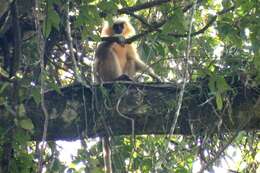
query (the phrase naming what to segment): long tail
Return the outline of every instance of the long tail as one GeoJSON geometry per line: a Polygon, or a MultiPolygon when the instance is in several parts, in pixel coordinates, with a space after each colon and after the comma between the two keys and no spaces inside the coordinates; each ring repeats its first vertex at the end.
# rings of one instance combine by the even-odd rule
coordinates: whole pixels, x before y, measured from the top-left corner
{"type": "Polygon", "coordinates": [[[102,140],[103,151],[104,165],[105,169],[105,173],[111,173],[113,172],[112,169],[111,155],[111,151],[110,146],[109,137],[103,137],[102,140]]]}

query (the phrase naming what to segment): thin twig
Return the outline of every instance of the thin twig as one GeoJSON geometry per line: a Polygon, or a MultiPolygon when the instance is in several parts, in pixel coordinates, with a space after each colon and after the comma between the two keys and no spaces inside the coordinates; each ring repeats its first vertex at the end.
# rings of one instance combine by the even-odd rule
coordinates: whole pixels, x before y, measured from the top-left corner
{"type": "MultiPolygon", "coordinates": [[[[134,153],[135,149],[135,121],[134,119],[124,115],[124,114],[120,112],[119,107],[120,104],[123,98],[127,92],[128,88],[127,88],[119,98],[116,105],[116,110],[119,115],[125,119],[130,120],[131,122],[131,127],[132,131],[131,138],[131,143],[133,147],[132,149],[132,153],[134,153]]],[[[131,165],[130,163],[129,166],[131,165]]],[[[134,163],[133,164],[134,166],[134,163]]]]}
{"type": "MultiPolygon", "coordinates": [[[[232,7],[225,9],[224,9],[219,12],[217,12],[217,14],[211,18],[207,24],[202,28],[197,31],[194,32],[190,34],[191,36],[191,37],[204,33],[216,20],[218,16],[225,14],[235,9],[235,6],[232,6],[232,7]]],[[[176,38],[187,37],[188,35],[188,33],[182,34],[174,33],[170,33],[168,35],[170,36],[174,36],[176,38]]]]}
{"type": "Polygon", "coordinates": [[[70,53],[70,55],[72,59],[74,70],[76,76],[76,80],[80,83],[83,83],[83,79],[82,81],[79,71],[80,72],[79,68],[78,67],[76,59],[74,54],[73,47],[73,40],[71,34],[71,30],[69,18],[69,8],[70,0],[67,0],[66,17],[66,34],[68,42],[69,49],[70,53]]]}
{"type": "Polygon", "coordinates": [[[203,173],[204,171],[205,170],[216,161],[227,148],[230,144],[234,141],[238,134],[238,132],[236,132],[228,141],[221,149],[217,151],[216,156],[215,154],[214,158],[207,162],[207,164],[202,167],[198,173],[203,173]]]}
{"type": "MultiPolygon", "coordinates": [[[[19,9],[17,3],[17,1],[14,1],[11,6],[11,11],[6,18],[7,23],[8,19],[10,13],[12,17],[13,31],[12,30],[13,38],[13,56],[9,68],[10,66],[9,78],[14,81],[13,82],[12,92],[10,92],[10,105],[7,102],[6,105],[11,108],[6,111],[10,112],[11,118],[13,122],[18,115],[19,117],[19,112],[17,108],[18,105],[20,101],[19,92],[20,86],[19,82],[16,78],[16,74],[19,69],[21,57],[22,55],[22,40],[20,23],[19,16],[19,9]]],[[[13,148],[12,142],[13,142],[14,135],[16,131],[16,128],[11,128],[10,131],[8,129],[7,132],[5,141],[1,147],[3,148],[4,153],[2,158],[1,159],[1,163],[5,163],[2,166],[2,172],[11,172],[11,168],[12,164],[11,163],[12,157],[14,157],[13,148]]],[[[9,48],[7,45],[6,49],[7,51],[6,58],[12,58],[8,56],[9,52],[9,48]]],[[[8,78],[8,74],[4,77],[8,78]]]]}
{"type": "Polygon", "coordinates": [[[131,121],[132,129],[132,136],[134,140],[135,135],[134,131],[135,127],[135,124],[134,119],[124,115],[124,114],[120,112],[119,107],[121,102],[127,91],[125,91],[124,94],[121,95],[118,100],[116,106],[116,110],[119,115],[125,119],[130,120],[131,121]]]}
{"type": "Polygon", "coordinates": [[[43,166],[43,155],[46,148],[46,141],[48,126],[49,115],[47,111],[47,109],[45,105],[44,90],[45,81],[44,76],[45,67],[44,66],[44,39],[40,28],[39,15],[40,11],[39,10],[39,4],[38,0],[35,0],[35,22],[37,34],[37,38],[38,42],[37,47],[40,59],[41,76],[40,83],[41,104],[41,106],[45,119],[44,118],[44,123],[42,139],[42,144],[40,150],[40,154],[38,163],[38,167],[37,172],[40,173],[42,172],[43,166]]]}
{"type": "Polygon", "coordinates": [[[184,58],[184,70],[183,83],[181,87],[180,95],[179,96],[177,105],[177,109],[175,113],[174,119],[171,127],[169,135],[173,135],[174,131],[175,130],[179,115],[180,115],[180,111],[182,106],[183,98],[185,90],[186,84],[188,83],[189,75],[189,66],[188,61],[190,57],[191,47],[191,36],[193,20],[194,13],[196,9],[197,1],[198,0],[196,0],[192,9],[190,20],[189,28],[189,32],[187,40],[186,58],[184,58]]]}
{"type": "Polygon", "coordinates": [[[149,8],[153,8],[152,7],[158,6],[165,3],[171,2],[173,0],[156,0],[148,2],[142,4],[130,7],[126,7],[118,10],[118,14],[125,14],[130,12],[134,12],[142,10],[149,8]]]}
{"type": "MultiPolygon", "coordinates": [[[[21,29],[19,19],[19,10],[17,5],[17,1],[15,1],[12,6],[13,16],[14,36],[14,55],[12,61],[12,66],[10,68],[10,77],[11,77],[15,76],[17,71],[18,71],[19,67],[19,63],[22,55],[22,51],[21,40],[22,42],[21,29]]],[[[16,88],[15,91],[17,91],[16,88]]]]}
{"type": "MultiPolygon", "coordinates": [[[[198,173],[203,173],[204,171],[205,170],[209,168],[209,166],[211,166],[221,155],[227,148],[235,139],[238,135],[242,128],[243,130],[248,123],[249,123],[253,116],[252,114],[251,116],[249,116],[247,120],[240,125],[237,129],[235,133],[227,142],[222,148],[217,151],[213,159],[209,160],[206,164],[206,165],[203,166],[198,173]]],[[[256,103],[253,107],[255,108],[256,104],[257,106],[257,101],[256,103]]]]}

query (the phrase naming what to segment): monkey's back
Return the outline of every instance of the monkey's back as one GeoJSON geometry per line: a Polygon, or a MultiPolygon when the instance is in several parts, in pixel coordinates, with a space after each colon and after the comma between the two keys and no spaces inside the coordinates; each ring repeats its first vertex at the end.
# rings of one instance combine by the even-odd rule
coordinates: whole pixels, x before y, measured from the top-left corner
{"type": "Polygon", "coordinates": [[[109,47],[108,44],[110,43],[104,42],[98,46],[95,56],[95,65],[96,77],[98,81],[98,82],[105,81],[112,81],[114,80],[123,74],[124,68],[126,64],[127,60],[126,59],[126,54],[127,54],[125,46],[122,46],[116,43],[112,43],[109,47]]]}

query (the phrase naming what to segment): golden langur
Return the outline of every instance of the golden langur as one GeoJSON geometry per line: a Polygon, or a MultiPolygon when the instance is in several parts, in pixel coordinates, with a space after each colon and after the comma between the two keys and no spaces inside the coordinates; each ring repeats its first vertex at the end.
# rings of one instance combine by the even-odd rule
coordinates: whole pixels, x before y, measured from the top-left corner
{"type": "MultiPolygon", "coordinates": [[[[104,41],[99,44],[97,49],[95,53],[95,68],[94,66],[95,74],[95,81],[99,83],[101,82],[112,81],[123,75],[126,75],[132,79],[134,75],[135,75],[137,71],[146,72],[153,78],[158,81],[160,81],[159,77],[155,74],[153,70],[140,59],[137,49],[133,44],[120,44],[116,42],[104,41]]],[[[114,21],[112,25],[108,25],[108,23],[104,26],[101,33],[101,37],[118,36],[122,36],[126,39],[134,35],[135,35],[135,30],[128,20],[125,18],[119,18],[114,21]]]]}
{"type": "MultiPolygon", "coordinates": [[[[131,79],[133,78],[137,71],[146,72],[153,78],[160,82],[159,77],[155,74],[153,70],[140,59],[137,49],[133,44],[120,44],[116,42],[106,41],[102,41],[104,42],[99,43],[98,47],[95,53],[95,64],[94,68],[95,78],[95,82],[100,83],[104,82],[117,80],[119,78],[123,75],[127,75],[131,79]]],[[[119,18],[114,21],[112,25],[108,25],[108,23],[106,23],[101,32],[101,37],[122,36],[126,39],[134,35],[135,35],[135,30],[128,20],[125,18],[119,18]]],[[[111,152],[109,144],[109,138],[107,137],[102,138],[105,170],[106,173],[112,173],[111,152]]]]}

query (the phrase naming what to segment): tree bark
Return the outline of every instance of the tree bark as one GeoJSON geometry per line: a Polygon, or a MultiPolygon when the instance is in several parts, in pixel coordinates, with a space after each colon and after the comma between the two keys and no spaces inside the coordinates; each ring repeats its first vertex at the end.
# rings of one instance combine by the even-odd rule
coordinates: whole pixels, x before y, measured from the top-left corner
{"type": "MultiPolygon", "coordinates": [[[[143,134],[168,134],[171,126],[175,111],[176,104],[176,100],[179,90],[178,85],[170,84],[150,84],[140,83],[125,82],[121,83],[107,83],[102,86],[94,86],[94,89],[88,86],[84,86],[79,84],[68,87],[62,88],[60,93],[53,91],[46,92],[45,96],[46,100],[46,105],[50,116],[47,140],[74,140],[78,139],[83,135],[90,137],[110,135],[131,135],[133,131],[136,135],[143,134]],[[130,121],[122,116],[128,116],[136,122],[134,130],[130,121]]],[[[206,132],[215,133],[242,130],[253,130],[260,129],[259,88],[247,88],[240,84],[232,84],[233,92],[228,93],[229,97],[229,101],[223,101],[227,104],[221,111],[214,109],[215,101],[214,97],[209,97],[206,85],[201,82],[201,84],[195,83],[190,83],[185,91],[184,102],[181,110],[181,114],[178,120],[177,127],[174,133],[186,135],[195,134],[201,134],[206,132]],[[232,93],[238,93],[233,97],[232,93]]],[[[42,111],[32,98],[24,102],[26,110],[26,115],[31,118],[35,126],[33,135],[33,139],[40,140],[43,127],[44,117],[42,111]]]]}

